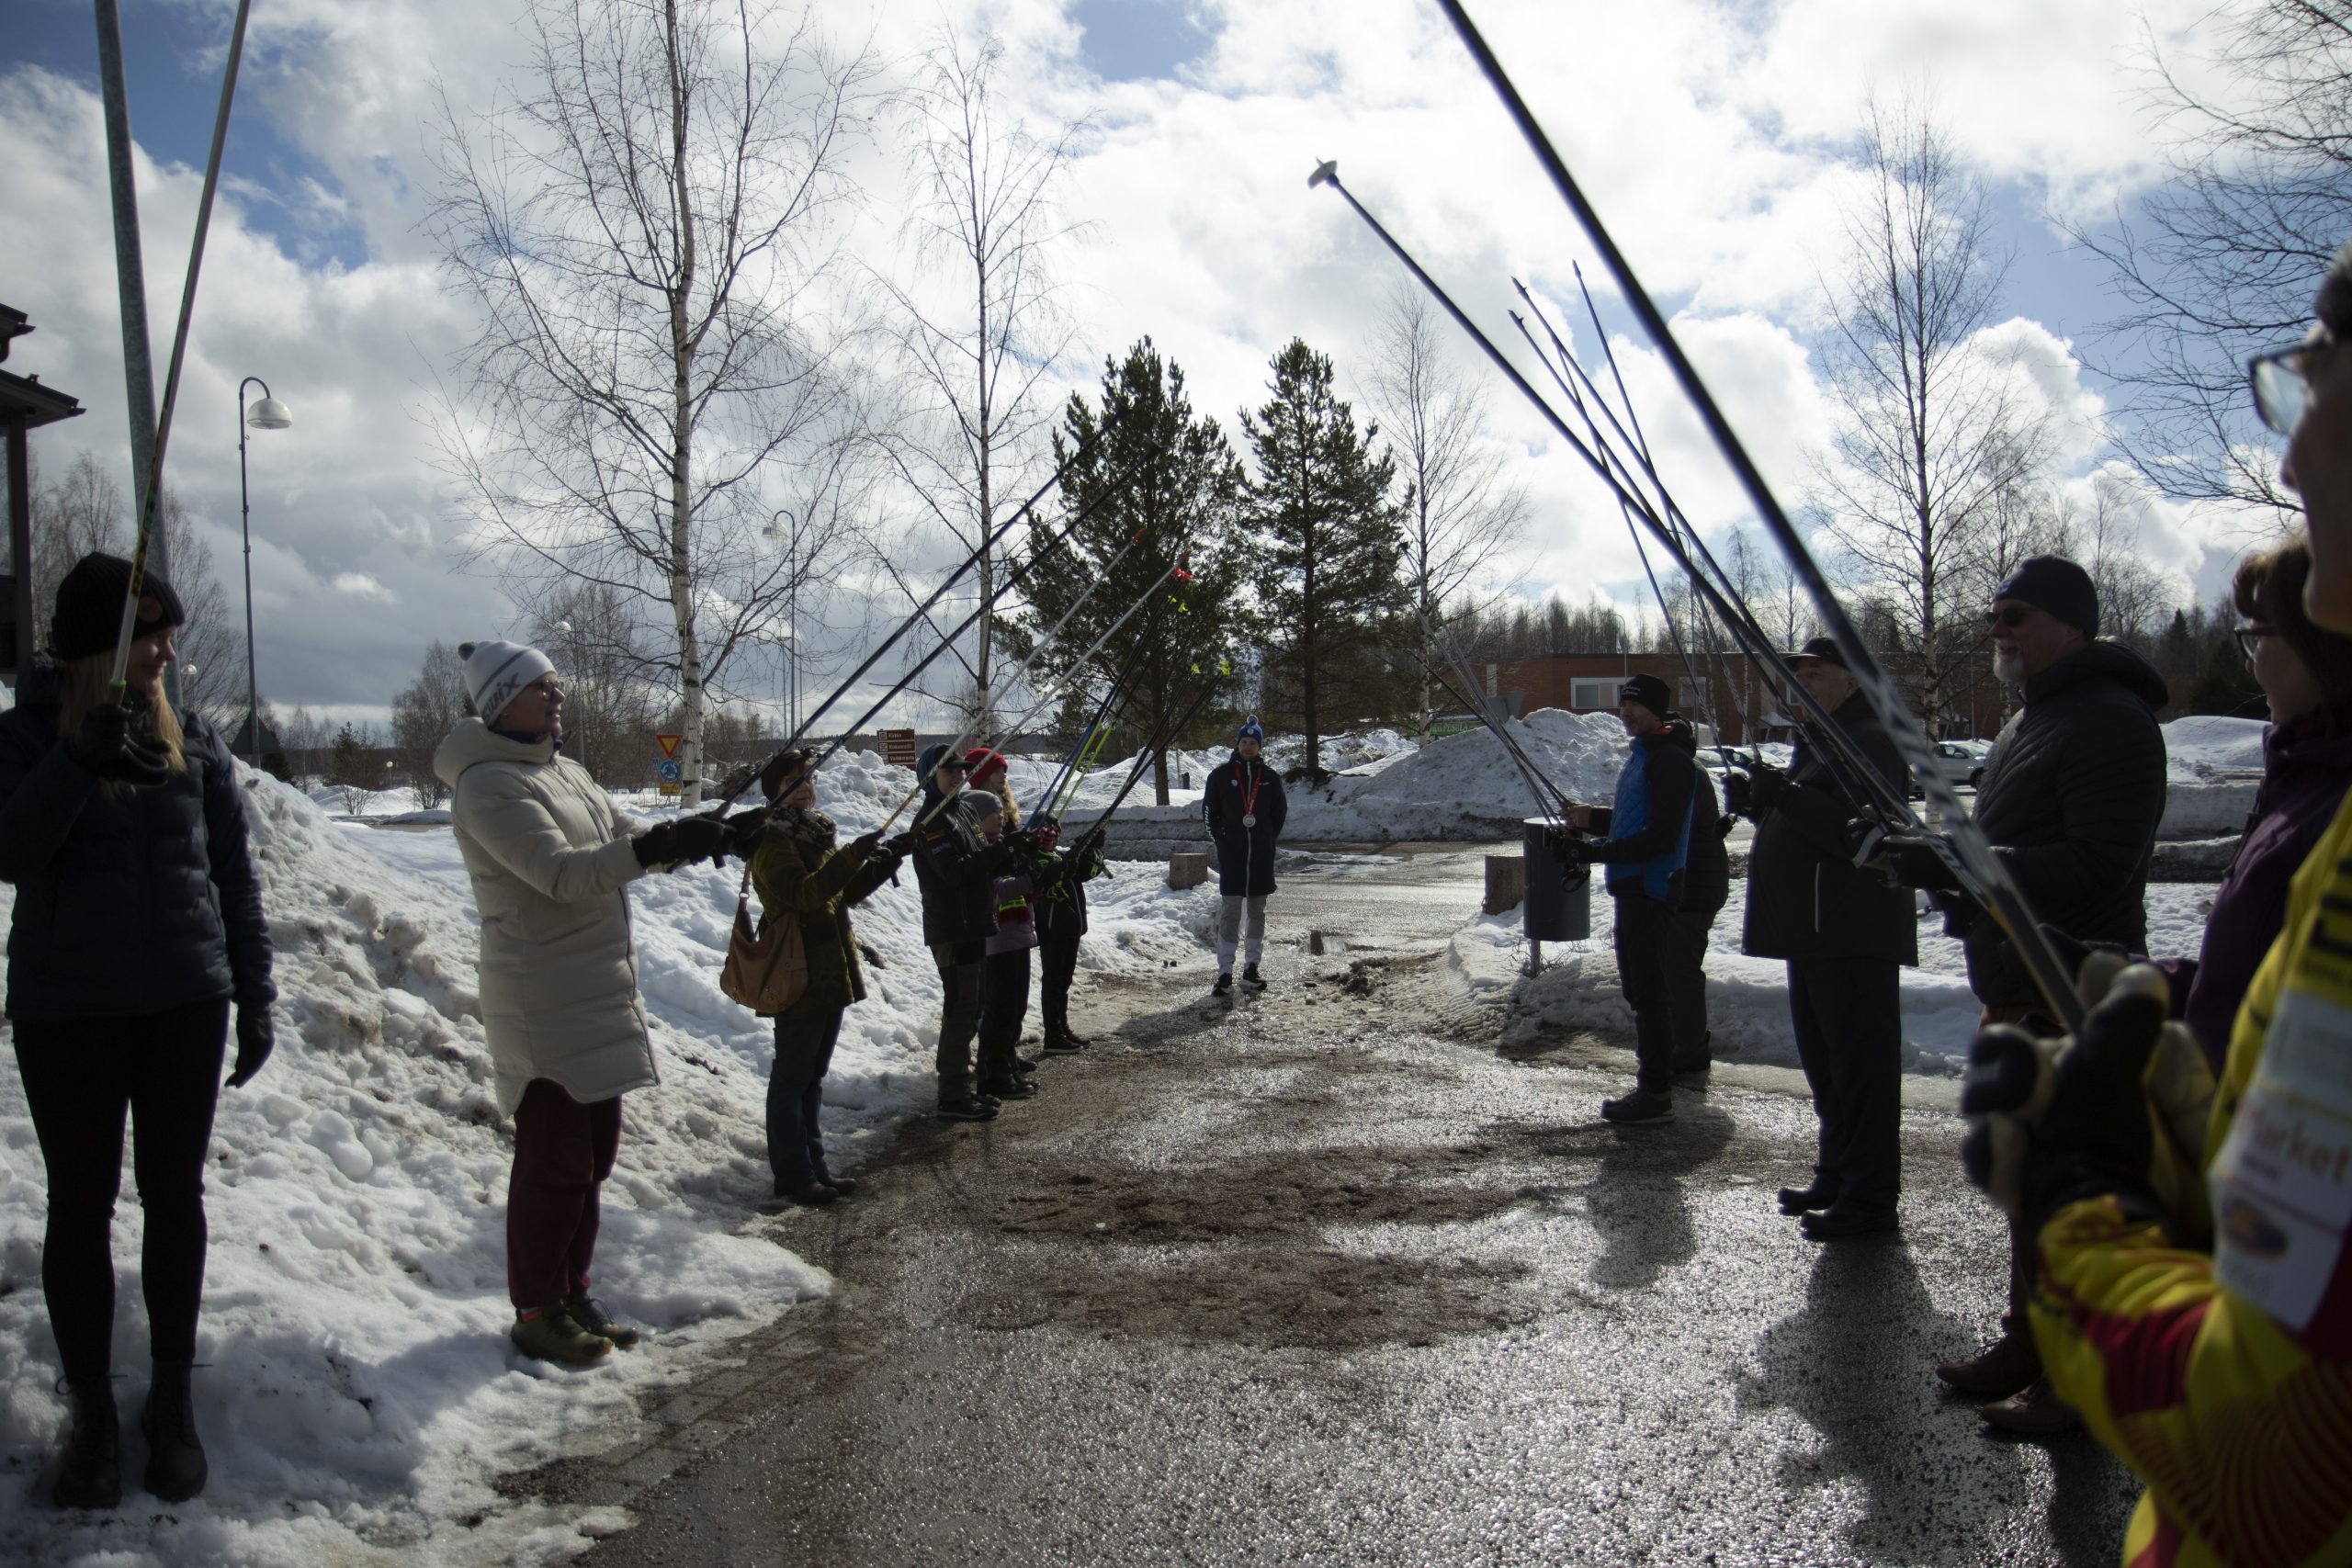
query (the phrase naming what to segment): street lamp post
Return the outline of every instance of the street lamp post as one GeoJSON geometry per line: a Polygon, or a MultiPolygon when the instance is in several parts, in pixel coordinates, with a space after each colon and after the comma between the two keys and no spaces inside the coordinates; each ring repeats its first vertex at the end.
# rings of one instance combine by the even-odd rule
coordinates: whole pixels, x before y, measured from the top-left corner
{"type": "Polygon", "coordinates": [[[242,406],[246,386],[260,385],[263,396],[243,411],[240,427],[241,529],[243,534],[248,669],[248,761],[257,765],[261,755],[257,712],[257,692],[251,575],[250,499],[247,477],[246,428],[278,430],[291,426],[290,412],[272,395],[266,382],[256,377],[246,377],[240,383],[237,399],[242,406]]]}

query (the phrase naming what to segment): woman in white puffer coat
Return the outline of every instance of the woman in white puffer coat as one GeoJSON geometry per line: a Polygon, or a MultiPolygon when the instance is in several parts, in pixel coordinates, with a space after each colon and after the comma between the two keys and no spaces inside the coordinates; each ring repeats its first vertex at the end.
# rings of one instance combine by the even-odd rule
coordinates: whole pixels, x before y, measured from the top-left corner
{"type": "Polygon", "coordinates": [[[453,790],[452,822],[481,917],[480,990],[500,1111],[515,1120],[507,1223],[509,1289],[518,1315],[511,1336],[526,1355],[581,1366],[638,1341],[638,1331],[611,1321],[586,1292],[599,1219],[599,1192],[617,1154],[622,1094],[658,1082],[638,980],[625,886],[643,874],[724,852],[728,829],[714,818],[683,818],[640,832],[580,764],[560,756],[562,693],[546,655],[524,645],[491,640],[460,648],[469,695],[481,717],[461,721],[438,747],[434,772],[453,790]]]}

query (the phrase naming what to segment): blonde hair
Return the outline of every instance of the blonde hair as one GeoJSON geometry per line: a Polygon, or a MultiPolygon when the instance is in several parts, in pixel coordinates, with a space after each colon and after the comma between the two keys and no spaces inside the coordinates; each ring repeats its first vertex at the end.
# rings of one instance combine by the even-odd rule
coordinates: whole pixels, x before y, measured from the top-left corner
{"type": "MultiPolygon", "coordinates": [[[[113,701],[112,679],[113,649],[79,657],[64,661],[63,691],[59,721],[61,734],[70,733],[87,711],[102,703],[113,701]]],[[[183,727],[166,698],[160,680],[150,697],[154,739],[165,751],[171,772],[186,771],[183,727]]],[[[106,780],[101,786],[108,795],[126,795],[137,788],[124,780],[106,780]]]]}
{"type": "Polygon", "coordinates": [[[1009,784],[1009,770],[1001,770],[995,776],[989,787],[991,791],[1003,804],[1007,818],[1016,824],[1020,818],[1020,812],[1009,784]]]}

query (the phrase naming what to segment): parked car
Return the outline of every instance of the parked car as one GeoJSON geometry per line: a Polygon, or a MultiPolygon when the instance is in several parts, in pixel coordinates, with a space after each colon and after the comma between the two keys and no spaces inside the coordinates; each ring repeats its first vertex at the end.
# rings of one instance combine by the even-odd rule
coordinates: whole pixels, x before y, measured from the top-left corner
{"type": "MultiPolygon", "coordinates": [[[[1937,756],[1946,778],[1952,786],[1974,789],[1980,784],[1991,747],[1991,742],[1973,739],[1945,739],[1935,743],[1937,756]]],[[[1909,792],[1914,798],[1920,797],[1923,792],[1915,778],[1909,792]]]]}

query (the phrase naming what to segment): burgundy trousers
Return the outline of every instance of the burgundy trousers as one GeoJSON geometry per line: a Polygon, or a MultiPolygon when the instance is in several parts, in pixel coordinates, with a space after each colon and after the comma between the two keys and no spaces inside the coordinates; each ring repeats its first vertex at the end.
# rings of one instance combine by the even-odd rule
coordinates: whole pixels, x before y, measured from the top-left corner
{"type": "Polygon", "coordinates": [[[575,1100],[553,1080],[534,1078],[514,1114],[514,1156],[510,1176],[507,1219],[508,1273],[511,1299],[519,1312],[545,1309],[586,1288],[598,1229],[601,1182],[613,1171],[622,1119],[620,1096],[586,1105],[575,1100]]]}

